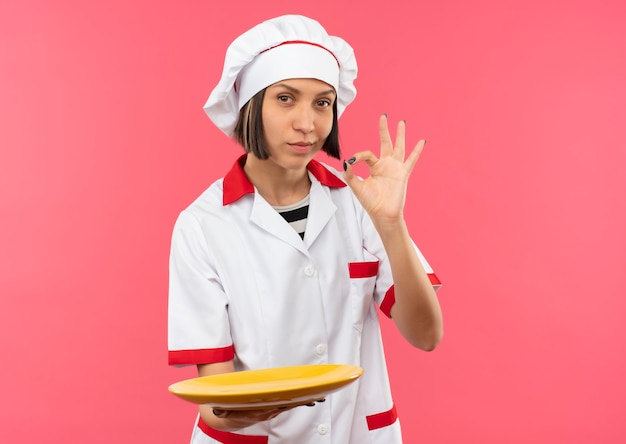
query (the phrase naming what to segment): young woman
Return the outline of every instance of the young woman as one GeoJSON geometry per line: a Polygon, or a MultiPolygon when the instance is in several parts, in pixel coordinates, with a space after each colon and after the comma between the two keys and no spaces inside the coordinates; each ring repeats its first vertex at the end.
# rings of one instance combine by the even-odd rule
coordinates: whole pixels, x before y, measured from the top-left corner
{"type": "Polygon", "coordinates": [[[386,114],[379,117],[380,154],[367,151],[353,153],[340,172],[315,160],[319,150],[340,159],[337,119],[357,94],[353,84],[357,70],[352,48],[342,39],[329,36],[319,23],[306,17],[289,15],[263,22],[237,38],[228,49],[222,78],[204,107],[211,120],[228,135],[238,139],[245,151],[230,170],[180,214],[173,232],[170,263],[169,325],[169,360],[171,365],[197,365],[200,376],[244,370],[296,365],[334,363],[355,365],[365,368],[362,378],[311,407],[249,411],[217,411],[202,405],[192,443],[285,443],[391,444],[402,442],[399,422],[389,387],[376,307],[392,318],[402,335],[413,345],[425,351],[435,349],[442,336],[442,317],[434,288],[439,281],[409,236],[403,213],[408,179],[424,145],[423,140],[405,156],[405,121],[398,122],[395,143],[390,138],[386,114]],[[363,162],[371,172],[365,180],[354,176],[353,165],[363,162]]]}

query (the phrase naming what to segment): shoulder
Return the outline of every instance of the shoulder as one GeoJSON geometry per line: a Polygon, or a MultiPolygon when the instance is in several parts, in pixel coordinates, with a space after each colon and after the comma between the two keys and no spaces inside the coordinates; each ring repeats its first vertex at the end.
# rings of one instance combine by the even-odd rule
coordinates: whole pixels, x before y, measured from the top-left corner
{"type": "Polygon", "coordinates": [[[182,210],[181,214],[187,213],[200,218],[204,215],[215,214],[221,212],[223,205],[223,177],[214,182],[185,208],[182,210]]]}
{"type": "Polygon", "coordinates": [[[213,183],[181,211],[178,213],[174,227],[174,232],[185,233],[195,233],[199,236],[202,232],[206,238],[206,227],[218,226],[225,217],[225,209],[223,205],[223,177],[213,183]]]}

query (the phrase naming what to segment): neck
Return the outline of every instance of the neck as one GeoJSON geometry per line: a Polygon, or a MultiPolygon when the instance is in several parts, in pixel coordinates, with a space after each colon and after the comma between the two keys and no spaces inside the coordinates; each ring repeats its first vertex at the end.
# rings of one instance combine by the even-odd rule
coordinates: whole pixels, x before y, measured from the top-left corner
{"type": "Polygon", "coordinates": [[[261,160],[250,154],[247,157],[244,167],[244,171],[250,181],[256,188],[261,195],[270,205],[279,206],[291,205],[300,201],[309,193],[311,183],[308,174],[306,167],[298,169],[289,169],[283,168],[276,164],[271,159],[261,160]]]}

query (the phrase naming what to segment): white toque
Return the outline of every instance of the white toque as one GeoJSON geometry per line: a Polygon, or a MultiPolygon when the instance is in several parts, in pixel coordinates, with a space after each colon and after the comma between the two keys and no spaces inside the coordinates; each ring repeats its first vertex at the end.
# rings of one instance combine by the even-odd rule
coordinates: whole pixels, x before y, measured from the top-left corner
{"type": "Polygon", "coordinates": [[[352,47],[341,38],[328,35],[324,28],[315,20],[299,15],[286,15],[262,22],[236,38],[227,49],[221,79],[210,95],[204,107],[206,113],[216,126],[229,136],[232,136],[240,110],[256,93],[281,80],[293,78],[314,78],[325,82],[334,87],[337,94],[338,118],[357,94],[353,83],[357,74],[357,65],[352,47]]]}

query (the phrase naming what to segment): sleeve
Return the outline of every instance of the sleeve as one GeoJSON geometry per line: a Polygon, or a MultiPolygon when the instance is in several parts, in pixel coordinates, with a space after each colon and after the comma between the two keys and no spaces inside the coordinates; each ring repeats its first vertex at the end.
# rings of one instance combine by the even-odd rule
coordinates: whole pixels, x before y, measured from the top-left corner
{"type": "Polygon", "coordinates": [[[183,365],[202,364],[227,361],[234,358],[234,350],[230,333],[228,314],[228,299],[222,287],[216,265],[215,257],[211,253],[199,221],[189,212],[183,211],[178,218],[173,231],[169,264],[168,329],[168,360],[170,365],[183,365]]]}
{"type": "MultiPolygon", "coordinates": [[[[388,258],[379,235],[367,213],[363,210],[362,216],[363,224],[363,237],[364,249],[378,261],[378,269],[374,297],[381,310],[387,317],[391,317],[391,309],[395,302],[395,296],[391,269],[388,258]]],[[[441,287],[441,283],[428,262],[415,243],[413,241],[413,245],[420,261],[431,283],[436,292],[441,287]]]]}

